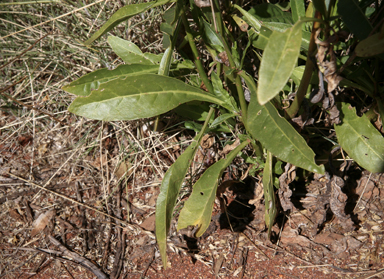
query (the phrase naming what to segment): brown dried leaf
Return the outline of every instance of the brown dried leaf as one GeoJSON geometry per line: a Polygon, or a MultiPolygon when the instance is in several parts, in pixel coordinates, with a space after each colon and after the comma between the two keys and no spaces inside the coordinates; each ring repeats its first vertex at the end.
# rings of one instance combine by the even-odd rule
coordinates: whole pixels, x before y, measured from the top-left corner
{"type": "Polygon", "coordinates": [[[290,227],[286,227],[283,231],[281,235],[281,242],[286,245],[289,244],[295,244],[299,245],[303,247],[310,247],[311,243],[311,241],[307,238],[299,234],[297,230],[290,227]]]}
{"type": "Polygon", "coordinates": [[[127,178],[128,177],[132,174],[133,171],[131,163],[127,160],[122,162],[121,162],[118,168],[116,169],[115,174],[118,180],[119,180],[126,174],[127,178]]]}
{"type": "Polygon", "coordinates": [[[154,213],[153,215],[152,215],[144,220],[140,225],[140,227],[141,227],[146,230],[149,231],[154,231],[155,229],[155,221],[156,217],[154,213]]]}
{"type": "Polygon", "coordinates": [[[41,214],[40,214],[38,218],[34,221],[32,225],[33,229],[32,229],[31,234],[32,238],[34,236],[44,229],[48,224],[52,218],[52,217],[56,215],[56,211],[53,209],[41,214]]]}
{"type": "Polygon", "coordinates": [[[226,145],[223,149],[222,153],[219,155],[225,155],[227,154],[236,148],[240,143],[240,139],[238,138],[237,138],[234,143],[230,144],[231,145],[226,145]]]}
{"type": "Polygon", "coordinates": [[[341,188],[344,187],[344,180],[338,176],[334,175],[331,180],[330,183],[331,188],[330,207],[333,213],[338,217],[342,219],[346,219],[347,217],[345,213],[345,209],[346,203],[348,198],[346,194],[342,192],[341,188]]]}
{"type": "Polygon", "coordinates": [[[289,189],[289,183],[290,183],[294,180],[296,176],[296,172],[295,171],[296,167],[288,163],[285,167],[285,171],[279,178],[280,183],[280,187],[278,193],[281,205],[284,211],[291,210],[295,208],[293,204],[290,199],[290,198],[292,194],[292,190],[289,189]]]}

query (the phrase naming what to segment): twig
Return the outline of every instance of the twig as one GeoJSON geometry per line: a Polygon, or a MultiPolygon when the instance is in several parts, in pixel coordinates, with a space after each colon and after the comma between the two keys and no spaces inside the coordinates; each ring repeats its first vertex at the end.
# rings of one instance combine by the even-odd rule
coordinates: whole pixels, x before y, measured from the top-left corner
{"type": "Polygon", "coordinates": [[[59,248],[59,249],[62,253],[62,255],[74,260],[74,261],[88,269],[100,279],[106,279],[108,278],[97,266],[87,259],[83,257],[82,257],[76,253],[71,251],[64,246],[57,240],[53,237],[54,236],[48,235],[50,242],[59,248]]]}

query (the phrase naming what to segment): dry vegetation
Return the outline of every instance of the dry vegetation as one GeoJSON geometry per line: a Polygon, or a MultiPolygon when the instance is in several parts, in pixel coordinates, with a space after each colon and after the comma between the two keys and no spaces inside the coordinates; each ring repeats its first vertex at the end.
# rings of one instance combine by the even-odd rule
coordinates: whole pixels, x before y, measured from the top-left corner
{"type": "MultiPolygon", "coordinates": [[[[367,275],[380,278],[383,265],[382,218],[384,194],[382,176],[364,173],[356,177],[356,209],[354,218],[360,222],[360,230],[344,234],[336,230],[344,225],[328,219],[324,230],[330,236],[312,240],[310,228],[321,208],[312,208],[310,199],[306,209],[312,211],[309,219],[298,213],[283,221],[287,228],[296,222],[305,228],[305,238],[299,238],[297,230],[286,229],[277,242],[278,246],[266,241],[260,186],[256,192],[254,219],[243,234],[219,229],[218,206],[214,214],[214,220],[205,235],[199,240],[172,231],[170,246],[170,268],[163,270],[155,242],[154,231],[155,203],[162,177],[169,166],[189,143],[191,135],[175,117],[167,114],[163,119],[164,128],[162,133],[151,133],[149,123],[139,121],[106,123],[87,119],[68,113],[66,109],[73,97],[59,89],[64,85],[89,72],[103,67],[114,68],[123,62],[109,50],[105,35],[90,49],[80,44],[125,3],[139,1],[63,1],[54,3],[26,5],[0,5],[0,76],[1,80],[0,95],[0,277],[9,278],[154,278],[269,278],[356,278],[367,275]]],[[[111,32],[140,46],[143,51],[160,52],[162,48],[159,26],[163,9],[159,8],[121,24],[111,32]]],[[[236,167],[238,177],[245,173],[247,166],[240,159],[236,167]]],[[[194,180],[201,166],[196,164],[187,180],[194,180]]],[[[202,149],[201,156],[220,145],[212,143],[202,149]]],[[[321,196],[322,185],[309,184],[317,195],[321,196]]],[[[186,186],[180,198],[180,203],[190,189],[186,186]]],[[[200,162],[207,163],[207,158],[196,158],[200,162]]],[[[279,227],[275,226],[276,235],[280,236],[279,227]]]]}

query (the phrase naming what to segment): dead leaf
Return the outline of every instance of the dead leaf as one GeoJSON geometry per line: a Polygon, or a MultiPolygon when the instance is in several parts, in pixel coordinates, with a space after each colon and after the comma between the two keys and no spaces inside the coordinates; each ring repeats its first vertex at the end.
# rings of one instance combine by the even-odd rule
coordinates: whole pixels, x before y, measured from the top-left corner
{"type": "Polygon", "coordinates": [[[155,231],[155,221],[156,217],[154,213],[153,215],[152,215],[144,220],[140,225],[140,227],[141,227],[146,230],[149,231],[155,231]]]}
{"type": "Polygon", "coordinates": [[[296,177],[295,166],[288,163],[285,167],[285,172],[279,177],[280,187],[278,191],[278,193],[281,205],[284,211],[292,210],[295,208],[293,204],[290,199],[292,195],[292,190],[290,190],[289,185],[295,178],[296,177]]]}
{"type": "Polygon", "coordinates": [[[53,209],[39,215],[39,217],[33,222],[32,227],[31,235],[32,237],[34,236],[43,230],[48,224],[52,217],[56,215],[56,210],[53,209]]]}
{"type": "Polygon", "coordinates": [[[127,178],[128,177],[132,174],[133,171],[131,163],[127,160],[126,161],[122,161],[118,167],[115,171],[115,174],[118,180],[120,180],[125,174],[127,178]]]}
{"type": "Polygon", "coordinates": [[[228,145],[226,145],[223,149],[223,151],[219,154],[221,155],[225,155],[227,154],[236,148],[240,143],[240,139],[238,137],[232,144],[228,145]]]}
{"type": "Polygon", "coordinates": [[[346,203],[348,198],[346,194],[342,192],[341,188],[344,187],[344,180],[338,176],[334,175],[331,180],[330,182],[331,192],[330,203],[330,207],[332,211],[335,215],[336,216],[343,219],[346,219],[347,217],[345,213],[345,209],[346,203]]]}
{"type": "Polygon", "coordinates": [[[297,244],[303,247],[310,247],[311,243],[311,241],[307,238],[299,234],[297,230],[290,227],[286,227],[283,231],[281,235],[281,242],[286,245],[289,244],[297,244]]]}

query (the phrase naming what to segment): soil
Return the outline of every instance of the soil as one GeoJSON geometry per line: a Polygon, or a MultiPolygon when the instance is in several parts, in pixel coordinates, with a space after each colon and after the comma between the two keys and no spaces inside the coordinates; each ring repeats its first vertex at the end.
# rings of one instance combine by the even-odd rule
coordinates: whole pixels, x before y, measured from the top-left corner
{"type": "MultiPolygon", "coordinates": [[[[1,209],[0,225],[1,268],[0,273],[3,278],[250,278],[383,278],[384,271],[383,242],[383,229],[384,177],[380,174],[372,174],[352,165],[344,174],[307,177],[306,181],[295,180],[297,170],[288,164],[280,178],[280,188],[276,193],[281,205],[269,240],[264,220],[264,202],[260,177],[246,179],[247,187],[240,187],[236,181],[220,188],[225,197],[222,201],[216,200],[211,225],[201,238],[194,238],[192,230],[176,231],[174,220],[170,231],[167,269],[163,267],[155,239],[155,206],[162,174],[188,143],[188,136],[173,141],[169,134],[155,133],[139,138],[128,132],[130,139],[120,142],[122,149],[130,147],[130,140],[138,142],[150,152],[128,152],[125,158],[120,157],[117,140],[121,135],[116,127],[95,125],[91,120],[88,133],[104,132],[104,138],[98,142],[96,151],[85,152],[93,143],[89,142],[75,149],[70,149],[83,135],[72,126],[56,129],[39,138],[29,134],[19,135],[15,141],[6,140],[6,134],[1,135],[0,177],[1,181],[0,205],[1,209]]],[[[202,149],[196,158],[215,149],[213,142],[202,149]]],[[[3,124],[13,121],[13,115],[2,113],[3,124]]],[[[238,174],[243,174],[248,166],[239,160],[238,174]]],[[[227,180],[236,175],[228,169],[223,180],[227,180]]],[[[181,201],[186,200],[188,187],[182,191],[181,201]]],[[[133,131],[137,128],[130,124],[121,128],[133,131]]]]}

